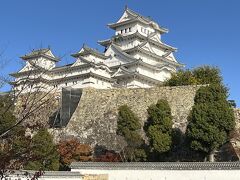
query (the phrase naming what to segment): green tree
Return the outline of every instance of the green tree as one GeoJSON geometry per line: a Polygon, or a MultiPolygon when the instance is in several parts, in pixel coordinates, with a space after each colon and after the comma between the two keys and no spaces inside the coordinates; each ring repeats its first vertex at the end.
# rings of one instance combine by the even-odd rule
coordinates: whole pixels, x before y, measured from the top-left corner
{"type": "Polygon", "coordinates": [[[31,146],[31,158],[24,168],[26,169],[35,170],[58,170],[59,168],[59,155],[57,151],[57,149],[53,142],[53,138],[52,137],[47,130],[48,129],[41,129],[33,136],[31,146]]]}
{"type": "Polygon", "coordinates": [[[149,144],[150,152],[159,155],[168,151],[171,150],[172,142],[172,132],[173,134],[172,125],[173,125],[170,106],[169,107],[168,101],[160,99],[162,100],[158,100],[157,104],[154,104],[148,107],[148,115],[149,117],[147,122],[146,123],[145,128],[146,134],[149,140],[149,144]]]}
{"type": "Polygon", "coordinates": [[[203,67],[199,67],[192,70],[186,69],[188,70],[181,70],[176,73],[172,75],[172,77],[165,82],[164,85],[171,86],[193,85],[210,84],[221,84],[222,82],[222,78],[220,72],[220,71],[217,67],[205,66],[201,66],[203,67]]]}
{"type": "Polygon", "coordinates": [[[226,88],[219,84],[212,84],[212,85],[200,88],[197,92],[195,98],[195,103],[190,114],[188,118],[189,122],[187,129],[187,136],[190,142],[190,146],[193,150],[201,152],[207,156],[209,156],[209,161],[214,161],[214,154],[216,150],[228,140],[229,132],[234,129],[235,121],[233,111],[227,100],[227,92],[226,88]]]}
{"type": "MultiPolygon", "coordinates": [[[[25,136],[25,128],[20,125],[11,129],[11,131],[0,138],[0,170],[9,169],[17,169],[26,162],[28,158],[29,148],[30,138],[25,136]]],[[[6,96],[0,96],[0,134],[11,128],[16,123],[16,119],[14,115],[13,114],[13,104],[12,97],[8,95],[4,95],[6,96]]]]}
{"type": "Polygon", "coordinates": [[[16,123],[16,119],[14,115],[13,114],[12,105],[13,103],[10,96],[6,95],[7,96],[0,96],[0,134],[1,134],[11,127],[16,123]]]}
{"type": "Polygon", "coordinates": [[[198,79],[196,79],[193,75],[192,71],[188,70],[180,70],[176,73],[172,74],[172,77],[166,81],[165,80],[164,85],[169,86],[178,86],[191,85],[195,85],[199,84],[198,79]]]}
{"type": "Polygon", "coordinates": [[[199,67],[192,70],[193,75],[197,80],[199,85],[200,84],[221,84],[222,82],[222,78],[221,73],[219,69],[220,68],[208,66],[201,66],[203,67],[199,67]]]}
{"type": "Polygon", "coordinates": [[[27,137],[25,133],[27,129],[20,124],[13,127],[16,123],[17,119],[15,117],[13,113],[14,104],[11,96],[7,95],[5,96],[0,96],[0,134],[11,128],[9,132],[0,138],[0,170],[9,169],[17,169],[23,166],[26,166],[26,169],[47,170],[58,170],[58,166],[59,160],[58,155],[56,152],[55,146],[53,144],[51,135],[45,130],[39,131],[32,139],[29,135],[27,137]]]}
{"type": "Polygon", "coordinates": [[[145,161],[146,159],[146,155],[144,147],[144,141],[140,134],[141,129],[141,125],[138,118],[130,109],[127,105],[124,105],[119,107],[118,119],[117,130],[117,134],[124,137],[124,138],[127,143],[127,145],[123,152],[125,157],[127,161],[145,161]]]}

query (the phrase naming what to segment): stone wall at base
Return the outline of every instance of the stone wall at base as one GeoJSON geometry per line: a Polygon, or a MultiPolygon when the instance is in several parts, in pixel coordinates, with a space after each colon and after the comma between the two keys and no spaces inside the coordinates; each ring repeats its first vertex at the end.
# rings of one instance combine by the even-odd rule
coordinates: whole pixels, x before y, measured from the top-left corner
{"type": "Polygon", "coordinates": [[[235,107],[234,112],[236,123],[236,128],[239,129],[240,127],[240,108],[236,108],[235,107]]]}
{"type": "Polygon", "coordinates": [[[45,128],[49,128],[49,117],[53,115],[53,113],[57,111],[59,109],[60,99],[61,94],[59,92],[51,91],[53,92],[48,91],[50,92],[40,92],[34,93],[36,92],[30,92],[22,95],[18,95],[14,112],[18,120],[24,118],[23,125],[33,130],[36,129],[45,128]]]}
{"type": "Polygon", "coordinates": [[[194,103],[195,92],[198,90],[200,86],[181,86],[177,87],[159,87],[147,89],[140,88],[132,89],[122,88],[124,89],[110,89],[106,90],[92,89],[89,88],[83,89],[83,93],[77,108],[67,126],[60,130],[58,129],[52,130],[56,138],[60,138],[64,136],[77,136],[81,141],[81,143],[85,143],[93,145],[102,145],[109,149],[118,150],[122,145],[122,139],[116,136],[116,131],[118,111],[119,106],[127,104],[140,119],[143,125],[147,118],[147,109],[151,104],[155,103],[160,99],[166,99],[169,103],[171,108],[174,124],[174,128],[179,128],[183,133],[186,129],[187,117],[194,103]]]}
{"type": "Polygon", "coordinates": [[[236,154],[240,160],[240,110],[239,108],[235,108],[234,111],[235,118],[236,124],[235,129],[233,135],[232,133],[231,141],[230,141],[236,153],[236,154]]]}

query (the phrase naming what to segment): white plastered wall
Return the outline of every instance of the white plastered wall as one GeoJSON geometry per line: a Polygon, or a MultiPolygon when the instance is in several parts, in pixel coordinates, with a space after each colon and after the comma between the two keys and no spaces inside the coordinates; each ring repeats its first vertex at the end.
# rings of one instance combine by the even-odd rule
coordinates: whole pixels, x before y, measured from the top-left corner
{"type": "Polygon", "coordinates": [[[109,180],[239,180],[240,178],[240,170],[108,170],[102,170],[82,169],[73,169],[70,171],[76,171],[81,173],[82,174],[108,174],[109,180]]]}

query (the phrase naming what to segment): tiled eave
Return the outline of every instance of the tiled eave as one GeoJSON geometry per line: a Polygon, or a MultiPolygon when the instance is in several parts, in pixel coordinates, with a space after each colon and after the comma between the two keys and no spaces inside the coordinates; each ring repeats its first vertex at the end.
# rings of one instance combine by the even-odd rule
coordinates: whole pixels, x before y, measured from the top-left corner
{"type": "Polygon", "coordinates": [[[25,78],[24,80],[24,78],[17,82],[16,81],[14,82],[9,83],[15,85],[21,83],[24,83],[26,81],[37,83],[38,82],[43,82],[49,84],[56,84],[61,82],[65,82],[67,81],[76,79],[81,78],[86,78],[93,77],[101,79],[105,79],[103,80],[110,82],[114,82],[115,80],[98,74],[91,72],[87,72],[89,73],[85,73],[72,76],[67,76],[62,78],[58,78],[49,80],[41,77],[35,78],[25,78]]]}
{"type": "Polygon", "coordinates": [[[145,50],[139,46],[137,46],[132,48],[124,50],[123,51],[123,52],[128,53],[136,52],[140,52],[144,54],[148,55],[154,58],[162,61],[169,64],[173,65],[177,67],[184,67],[184,64],[181,64],[170,60],[165,57],[161,56],[158,55],[153,53],[146,50],[145,50]]]}
{"type": "Polygon", "coordinates": [[[70,55],[76,58],[80,56],[84,56],[90,54],[95,56],[101,59],[108,59],[109,57],[110,56],[105,56],[104,53],[98,52],[98,51],[88,47],[87,48],[85,44],[83,47],[84,50],[81,52],[80,52],[70,55]]]}
{"type": "Polygon", "coordinates": [[[165,67],[168,67],[172,69],[174,67],[169,66],[169,64],[165,64],[160,67],[159,66],[155,66],[145,62],[140,59],[138,60],[136,60],[136,61],[124,64],[120,65],[123,66],[128,67],[132,66],[136,66],[141,65],[143,67],[148,67],[149,69],[153,69],[157,71],[158,71],[165,67]]]}
{"type": "Polygon", "coordinates": [[[119,43],[116,41],[120,40],[124,40],[134,38],[138,38],[139,40],[149,42],[149,43],[165,50],[168,50],[173,52],[177,51],[177,48],[171,46],[164,43],[161,43],[151,39],[151,38],[145,36],[141,34],[137,31],[137,32],[131,34],[125,35],[120,35],[122,34],[116,35],[114,36],[110,39],[99,41],[97,42],[101,45],[105,47],[108,47],[112,42],[117,43],[119,43]]]}
{"type": "Polygon", "coordinates": [[[71,169],[82,169],[113,170],[240,170],[240,162],[238,161],[236,162],[111,162],[74,162],[70,165],[71,169]]]}
{"type": "Polygon", "coordinates": [[[16,78],[23,76],[29,76],[29,77],[34,74],[34,75],[38,74],[42,73],[40,74],[50,75],[58,73],[67,72],[65,73],[78,70],[87,69],[92,67],[93,68],[101,68],[99,67],[103,66],[108,70],[106,71],[110,71],[108,67],[106,67],[106,65],[101,63],[97,64],[95,64],[90,62],[88,63],[83,64],[76,66],[64,66],[55,68],[50,70],[46,70],[45,72],[40,70],[33,70],[20,72],[9,74],[12,76],[16,78]]]}
{"type": "Polygon", "coordinates": [[[9,74],[11,76],[16,78],[27,75],[28,76],[32,75],[34,72],[34,74],[39,73],[41,73],[41,70],[39,70],[35,69],[35,71],[33,68],[33,70],[18,72],[17,72],[9,74]]]}
{"type": "Polygon", "coordinates": [[[137,22],[147,25],[149,25],[161,34],[169,32],[168,31],[168,29],[160,27],[156,27],[154,26],[152,21],[147,21],[144,19],[140,17],[142,16],[136,16],[136,17],[125,21],[114,23],[107,24],[109,25],[107,26],[115,30],[116,30],[116,28],[124,25],[133,23],[137,22]]]}
{"type": "Polygon", "coordinates": [[[65,77],[57,79],[50,80],[49,82],[55,84],[61,82],[63,82],[76,79],[81,78],[86,78],[93,77],[103,79],[106,81],[110,82],[114,82],[114,80],[110,78],[91,72],[87,72],[89,73],[85,73],[77,75],[65,77]]]}
{"type": "Polygon", "coordinates": [[[24,60],[28,60],[37,58],[42,57],[44,57],[55,62],[58,62],[59,60],[59,58],[54,57],[44,54],[34,54],[32,55],[26,55],[19,58],[22,58],[24,60]]]}
{"type": "Polygon", "coordinates": [[[88,68],[94,66],[90,63],[84,63],[86,64],[82,64],[77,66],[71,66],[73,65],[69,66],[64,66],[55,68],[51,70],[52,73],[65,72],[71,71],[75,70],[88,68]]]}
{"type": "Polygon", "coordinates": [[[136,72],[137,71],[133,72],[130,72],[129,74],[129,72],[125,74],[117,76],[112,77],[118,79],[133,77],[131,78],[137,78],[146,79],[144,80],[149,81],[155,84],[159,84],[162,82],[158,80],[152,78],[139,73],[140,72],[136,72]]]}

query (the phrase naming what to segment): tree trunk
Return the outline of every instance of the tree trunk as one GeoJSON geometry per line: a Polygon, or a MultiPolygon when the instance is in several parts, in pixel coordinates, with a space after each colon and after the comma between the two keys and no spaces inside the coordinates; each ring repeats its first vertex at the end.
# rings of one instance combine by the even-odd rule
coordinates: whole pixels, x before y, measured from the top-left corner
{"type": "Polygon", "coordinates": [[[214,157],[215,153],[215,150],[212,150],[209,155],[209,162],[214,162],[215,161],[214,157]]]}
{"type": "Polygon", "coordinates": [[[204,162],[207,162],[207,158],[208,160],[207,155],[204,159],[204,162]]]}

